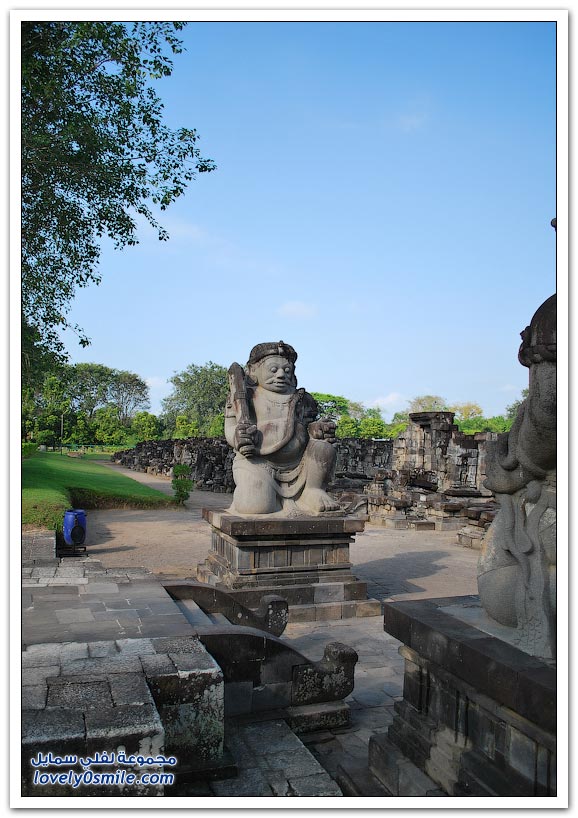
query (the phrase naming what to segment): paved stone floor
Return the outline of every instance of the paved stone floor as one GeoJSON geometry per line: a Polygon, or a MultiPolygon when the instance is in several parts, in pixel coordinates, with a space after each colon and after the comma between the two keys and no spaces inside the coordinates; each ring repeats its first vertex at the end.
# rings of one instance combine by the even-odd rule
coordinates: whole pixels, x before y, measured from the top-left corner
{"type": "Polygon", "coordinates": [[[104,639],[119,639],[170,636],[184,636],[193,633],[193,629],[163,588],[157,577],[143,568],[107,568],[97,559],[72,557],[61,560],[42,560],[41,564],[24,563],[22,569],[22,643],[28,645],[55,642],[86,642],[104,639]]]}
{"type": "MultiPolygon", "coordinates": [[[[162,599],[145,600],[140,594],[157,586],[141,576],[144,568],[161,575],[195,576],[197,564],[203,561],[210,547],[210,527],[201,518],[202,507],[225,508],[230,504],[230,495],[193,492],[184,509],[90,511],[87,516],[87,556],[102,563],[108,579],[75,575],[74,560],[70,560],[68,583],[65,562],[57,578],[54,565],[38,566],[24,578],[24,642],[46,642],[47,612],[51,618],[51,627],[60,627],[63,641],[89,638],[88,634],[93,626],[100,629],[96,638],[104,638],[106,628],[124,626],[126,635],[136,627],[153,627],[153,604],[162,605],[162,599]],[[139,588],[137,605],[119,603],[130,599],[127,586],[139,588]],[[83,608],[82,621],[71,610],[83,608]],[[70,591],[61,591],[68,584],[70,591]]],[[[347,700],[351,710],[351,727],[306,735],[302,738],[324,770],[334,777],[338,766],[367,761],[367,746],[371,734],[385,731],[392,718],[394,701],[402,695],[403,666],[398,651],[399,643],[383,631],[382,616],[355,619],[290,624],[282,637],[311,659],[321,659],[326,642],[341,641],[358,651],[354,690],[347,700]]],[[[458,546],[455,532],[398,531],[367,525],[364,533],[359,535],[349,551],[355,574],[368,583],[368,595],[383,600],[446,597],[477,593],[476,572],[478,552],[458,546]]],[[[137,480],[170,494],[170,481],[110,466],[137,480]]]]}
{"type": "Polygon", "coordinates": [[[178,794],[205,797],[343,797],[340,788],[324,768],[308,750],[301,737],[297,737],[284,721],[276,720],[252,724],[228,723],[226,737],[227,747],[236,761],[239,771],[238,778],[194,784],[182,788],[178,794]]]}

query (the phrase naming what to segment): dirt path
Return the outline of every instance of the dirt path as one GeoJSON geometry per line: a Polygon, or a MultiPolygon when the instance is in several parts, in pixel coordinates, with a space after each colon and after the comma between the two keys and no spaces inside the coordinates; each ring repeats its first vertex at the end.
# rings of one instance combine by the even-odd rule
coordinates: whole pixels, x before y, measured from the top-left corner
{"type": "MultiPolygon", "coordinates": [[[[101,560],[107,567],[142,566],[158,573],[176,574],[182,577],[195,576],[198,563],[203,562],[210,548],[211,538],[210,526],[202,518],[202,508],[228,508],[233,496],[194,490],[184,509],[87,511],[87,545],[89,554],[101,560]]],[[[381,599],[438,597],[477,593],[476,569],[479,552],[457,545],[455,532],[437,532],[395,531],[368,524],[364,533],[357,536],[350,549],[350,557],[356,575],[367,582],[369,595],[381,599]]],[[[130,470],[104,460],[102,464],[164,493],[172,494],[170,480],[130,470]]]]}
{"type": "MultiPolygon", "coordinates": [[[[146,567],[158,573],[178,574],[182,576],[195,576],[197,564],[203,561],[210,548],[211,534],[209,525],[202,520],[202,507],[225,508],[230,505],[232,498],[230,494],[216,494],[209,492],[193,491],[184,508],[127,510],[119,509],[87,512],[87,534],[86,543],[89,555],[101,560],[108,567],[141,566],[146,567]]],[[[138,482],[169,495],[173,494],[170,480],[156,476],[133,471],[107,461],[97,461],[102,465],[112,469],[138,482]]]]}

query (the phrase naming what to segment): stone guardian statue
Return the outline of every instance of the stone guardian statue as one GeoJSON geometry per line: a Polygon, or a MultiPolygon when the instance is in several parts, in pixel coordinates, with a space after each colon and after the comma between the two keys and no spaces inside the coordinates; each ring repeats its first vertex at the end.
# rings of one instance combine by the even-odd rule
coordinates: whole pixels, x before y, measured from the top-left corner
{"type": "Polygon", "coordinates": [[[297,385],[295,373],[296,351],[289,345],[280,341],[258,344],[252,349],[245,369],[235,362],[229,369],[230,390],[225,411],[225,437],[236,453],[233,465],[233,474],[236,485],[230,513],[245,515],[277,514],[281,516],[314,515],[339,511],[340,505],[325,492],[335,467],[335,423],[317,419],[318,407],[312,396],[297,385]]]}
{"type": "Polygon", "coordinates": [[[555,659],[556,635],[556,297],[554,294],[541,305],[524,331],[518,357],[521,364],[529,368],[529,395],[520,407],[510,432],[499,436],[494,448],[488,452],[486,487],[495,493],[500,509],[484,540],[478,567],[478,586],[481,602],[490,617],[513,629],[513,642],[527,652],[545,659],[555,659]]]}

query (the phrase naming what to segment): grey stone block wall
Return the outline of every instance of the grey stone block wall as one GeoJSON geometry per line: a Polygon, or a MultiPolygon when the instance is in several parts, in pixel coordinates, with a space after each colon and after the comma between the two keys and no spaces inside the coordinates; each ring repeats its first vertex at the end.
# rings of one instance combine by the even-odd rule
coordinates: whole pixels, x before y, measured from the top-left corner
{"type": "MultiPolygon", "coordinates": [[[[413,480],[425,475],[439,491],[458,485],[481,489],[485,474],[485,455],[486,441],[497,436],[489,434],[463,435],[453,423],[453,412],[423,413],[414,415],[406,430],[394,440],[341,439],[337,441],[336,487],[343,490],[349,488],[359,490],[379,472],[394,471],[402,481],[413,480]]],[[[234,453],[224,438],[189,438],[180,440],[143,441],[133,449],[117,452],[111,456],[114,461],[128,468],[170,478],[175,463],[191,465],[193,479],[198,489],[220,492],[232,492],[235,486],[232,473],[234,453]]]]}
{"type": "Polygon", "coordinates": [[[190,438],[181,440],[144,441],[140,443],[133,449],[117,452],[112,455],[112,460],[126,467],[137,471],[150,473],[168,478],[172,478],[172,469],[175,464],[183,464],[191,466],[193,479],[197,488],[217,492],[232,492],[235,486],[232,474],[232,465],[234,453],[224,438],[190,438]]]}
{"type": "MultiPolygon", "coordinates": [[[[151,756],[174,754],[178,761],[178,771],[209,762],[219,763],[224,747],[224,680],[220,669],[196,636],[148,639],[123,639],[81,643],[50,643],[31,645],[22,653],[23,680],[22,743],[22,794],[28,796],[78,796],[125,795],[154,796],[163,795],[163,783],[141,783],[141,771],[128,765],[127,772],[137,772],[135,785],[121,785],[117,779],[109,788],[84,780],[82,786],[73,787],[74,773],[83,773],[81,758],[99,753],[151,756]],[[39,753],[73,757],[65,770],[73,777],[67,781],[35,776],[34,760],[39,753]]],[[[103,772],[98,764],[94,771],[103,772]]],[[[155,764],[153,772],[161,771],[155,764]]]]}
{"type": "MultiPolygon", "coordinates": [[[[174,464],[191,465],[193,479],[198,489],[220,492],[233,492],[235,485],[232,473],[234,453],[224,438],[191,438],[182,440],[143,441],[133,449],[116,452],[111,456],[114,461],[128,468],[170,478],[174,464]]],[[[378,469],[388,469],[391,465],[392,441],[382,441],[343,439],[337,443],[337,456],[336,477],[365,481],[371,480],[378,469]]]]}

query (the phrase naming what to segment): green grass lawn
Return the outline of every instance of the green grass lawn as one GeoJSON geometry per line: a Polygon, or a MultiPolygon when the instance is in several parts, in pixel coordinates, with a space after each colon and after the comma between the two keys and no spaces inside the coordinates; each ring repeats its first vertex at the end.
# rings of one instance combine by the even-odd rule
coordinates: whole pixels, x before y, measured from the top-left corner
{"type": "Polygon", "coordinates": [[[70,457],[56,453],[38,452],[22,461],[22,525],[62,530],[64,510],[73,507],[89,509],[100,508],[144,508],[174,506],[174,499],[92,461],[97,458],[106,459],[107,455],[84,456],[80,458],[70,457]]]}

